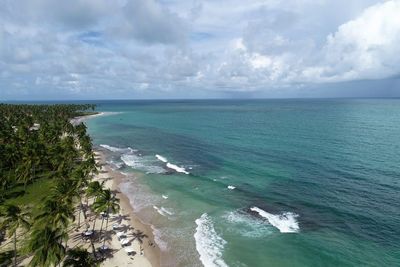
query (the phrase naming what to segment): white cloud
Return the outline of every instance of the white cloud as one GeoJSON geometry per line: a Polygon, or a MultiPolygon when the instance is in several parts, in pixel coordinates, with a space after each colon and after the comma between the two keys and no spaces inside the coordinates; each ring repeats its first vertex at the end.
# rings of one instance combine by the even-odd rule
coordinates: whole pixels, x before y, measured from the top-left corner
{"type": "Polygon", "coordinates": [[[359,79],[376,79],[383,78],[400,73],[400,57],[396,56],[400,54],[400,1],[393,0],[375,5],[367,9],[359,16],[353,20],[341,25],[335,33],[328,36],[326,45],[322,50],[322,64],[306,68],[303,72],[306,79],[324,81],[339,81],[359,79]]]}
{"type": "Polygon", "coordinates": [[[116,1],[96,0],[73,0],[65,2],[45,0],[4,0],[0,6],[0,97],[20,92],[75,94],[81,94],[85,98],[143,94],[160,96],[166,91],[170,97],[197,90],[209,95],[218,91],[231,92],[267,91],[271,88],[282,88],[300,84],[333,82],[362,79],[379,79],[400,73],[400,19],[400,1],[356,0],[318,1],[304,0],[242,1],[238,0],[202,1],[120,0],[116,1]]]}

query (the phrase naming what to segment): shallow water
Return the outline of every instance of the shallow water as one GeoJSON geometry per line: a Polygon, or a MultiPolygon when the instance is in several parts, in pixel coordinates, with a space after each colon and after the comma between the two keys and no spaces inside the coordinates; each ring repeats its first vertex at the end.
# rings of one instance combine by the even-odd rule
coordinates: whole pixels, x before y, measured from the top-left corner
{"type": "Polygon", "coordinates": [[[124,190],[134,202],[134,207],[144,220],[154,225],[159,243],[164,250],[165,265],[174,266],[232,266],[400,266],[400,204],[399,200],[400,178],[400,99],[352,99],[348,100],[300,100],[124,101],[98,102],[98,110],[118,113],[94,118],[88,121],[89,131],[95,144],[108,152],[108,160],[123,172],[139,172],[145,174],[124,185],[124,190]]]}

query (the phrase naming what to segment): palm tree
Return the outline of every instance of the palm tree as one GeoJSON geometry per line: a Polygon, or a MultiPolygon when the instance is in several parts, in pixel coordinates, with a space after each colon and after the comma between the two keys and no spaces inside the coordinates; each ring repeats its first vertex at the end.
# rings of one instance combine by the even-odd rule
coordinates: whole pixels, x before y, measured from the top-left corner
{"type": "Polygon", "coordinates": [[[0,224],[0,229],[7,229],[8,231],[8,236],[9,238],[13,237],[14,247],[14,266],[16,266],[17,248],[16,243],[17,245],[17,230],[21,227],[26,228],[24,229],[29,229],[30,225],[28,221],[29,215],[29,214],[22,209],[17,206],[13,205],[5,205],[2,210],[1,215],[4,219],[0,224]]]}
{"type": "Polygon", "coordinates": [[[74,194],[79,200],[78,218],[78,222],[77,226],[79,229],[80,225],[80,216],[82,211],[83,213],[84,218],[86,221],[86,214],[85,210],[83,206],[82,199],[83,188],[87,186],[88,184],[88,180],[83,171],[81,166],[78,166],[73,172],[71,178],[72,176],[73,186],[74,184],[72,191],[74,194]]]}
{"type": "MultiPolygon", "coordinates": [[[[103,197],[104,200],[107,204],[107,210],[106,225],[106,229],[108,229],[108,227],[109,217],[110,213],[114,214],[118,212],[120,208],[119,203],[119,199],[115,197],[115,194],[111,194],[111,189],[110,191],[109,189],[105,191],[103,197]]],[[[105,245],[105,237],[104,239],[103,246],[105,245]]]]}
{"type": "Polygon", "coordinates": [[[90,253],[86,250],[79,247],[75,248],[67,251],[67,256],[63,263],[63,267],[93,267],[98,266],[98,265],[95,260],[90,253]]]}
{"type": "MultiPolygon", "coordinates": [[[[101,183],[97,181],[93,181],[88,184],[88,187],[86,191],[86,195],[89,197],[95,197],[94,203],[96,200],[98,195],[100,195],[103,190],[104,186],[104,182],[101,183]]],[[[97,214],[95,210],[95,218],[93,224],[93,231],[95,228],[96,221],[97,217],[97,214]]]]}
{"type": "Polygon", "coordinates": [[[54,228],[49,225],[41,226],[39,225],[34,228],[28,241],[27,250],[34,255],[30,263],[31,266],[53,266],[59,264],[65,256],[65,247],[61,244],[67,239],[67,234],[64,229],[58,228],[54,228]]]}
{"type": "MultiPolygon", "coordinates": [[[[120,208],[119,203],[119,199],[115,197],[115,196],[111,191],[110,189],[106,189],[101,192],[101,193],[97,198],[93,206],[94,209],[99,212],[106,212],[107,216],[106,217],[106,230],[108,226],[109,213],[116,213],[119,209],[120,208]]],[[[103,215],[102,222],[102,223],[99,236],[101,236],[102,231],[102,227],[104,219],[103,215]]]]}
{"type": "Polygon", "coordinates": [[[75,219],[74,214],[74,209],[72,203],[63,202],[58,198],[48,198],[44,203],[42,210],[34,219],[39,223],[43,222],[43,223],[51,226],[55,228],[60,227],[65,229],[69,226],[70,221],[75,219]]]}

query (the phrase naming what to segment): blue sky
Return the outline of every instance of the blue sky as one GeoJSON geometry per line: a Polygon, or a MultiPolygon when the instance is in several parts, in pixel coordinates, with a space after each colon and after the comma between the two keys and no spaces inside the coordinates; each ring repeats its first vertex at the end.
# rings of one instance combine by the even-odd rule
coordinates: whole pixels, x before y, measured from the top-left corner
{"type": "Polygon", "coordinates": [[[400,96],[400,0],[383,1],[363,0],[187,0],[76,0],[64,1],[42,0],[1,0],[0,11],[0,100],[75,99],[179,98],[210,98],[305,97],[400,96]]]}

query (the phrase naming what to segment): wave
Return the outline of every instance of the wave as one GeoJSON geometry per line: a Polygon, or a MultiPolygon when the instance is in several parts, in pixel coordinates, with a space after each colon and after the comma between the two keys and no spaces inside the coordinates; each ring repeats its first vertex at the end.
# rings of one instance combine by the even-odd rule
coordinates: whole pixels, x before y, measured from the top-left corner
{"type": "Polygon", "coordinates": [[[128,166],[139,170],[144,171],[147,173],[165,173],[165,172],[164,168],[152,164],[152,162],[142,157],[132,154],[125,154],[121,155],[121,160],[128,166]]]}
{"type": "Polygon", "coordinates": [[[270,224],[278,229],[282,233],[295,233],[299,231],[299,225],[296,219],[299,215],[295,214],[296,213],[286,212],[284,213],[279,215],[275,215],[267,212],[257,207],[251,207],[250,210],[257,213],[262,217],[267,219],[270,224]]]}
{"type": "Polygon", "coordinates": [[[188,174],[190,173],[186,171],[185,168],[177,166],[178,165],[173,164],[168,162],[166,165],[167,167],[176,171],[180,173],[188,174]]]}
{"type": "Polygon", "coordinates": [[[154,205],[153,207],[159,214],[163,216],[168,217],[168,215],[171,216],[174,214],[173,212],[163,207],[159,208],[158,207],[154,205]]]}
{"type": "Polygon", "coordinates": [[[129,152],[131,153],[137,151],[131,148],[132,147],[122,148],[115,147],[105,144],[100,144],[100,146],[110,151],[114,152],[125,153],[129,152]]]}
{"type": "Polygon", "coordinates": [[[168,250],[168,246],[167,242],[163,240],[163,232],[156,228],[152,225],[151,226],[154,237],[154,240],[155,242],[162,251],[166,251],[168,250]]]}
{"type": "Polygon", "coordinates": [[[217,234],[214,228],[213,223],[210,217],[205,212],[200,218],[196,219],[195,223],[197,224],[196,231],[194,235],[197,250],[200,255],[200,259],[204,266],[211,267],[229,267],[222,258],[222,254],[224,247],[227,242],[217,234]]]}
{"type": "Polygon", "coordinates": [[[233,190],[237,187],[230,185],[228,185],[227,188],[231,190],[233,190]]]}
{"type": "Polygon", "coordinates": [[[168,199],[168,196],[164,195],[162,195],[163,200],[164,199],[168,199]]]}
{"type": "Polygon", "coordinates": [[[155,157],[159,160],[165,163],[167,163],[168,162],[166,158],[160,155],[156,154],[155,157]]]}
{"type": "Polygon", "coordinates": [[[110,165],[110,166],[112,170],[117,170],[121,169],[124,165],[124,163],[122,162],[111,160],[106,162],[110,165]]]}
{"type": "Polygon", "coordinates": [[[269,236],[272,232],[272,231],[269,225],[264,223],[264,221],[240,210],[235,210],[237,211],[232,211],[224,213],[221,217],[229,223],[236,227],[227,227],[226,229],[234,235],[240,235],[252,238],[261,238],[269,236]]]}

